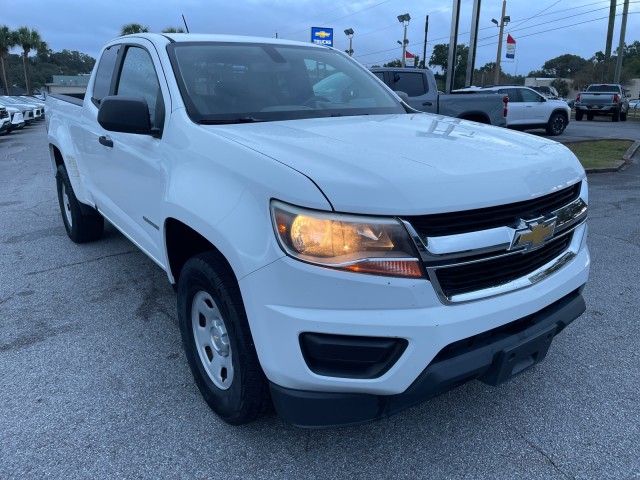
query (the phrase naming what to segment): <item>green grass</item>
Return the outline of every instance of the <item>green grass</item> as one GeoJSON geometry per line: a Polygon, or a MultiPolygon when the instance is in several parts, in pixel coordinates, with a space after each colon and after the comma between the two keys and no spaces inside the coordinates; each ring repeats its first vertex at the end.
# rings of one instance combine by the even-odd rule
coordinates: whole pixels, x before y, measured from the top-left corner
{"type": "Polygon", "coordinates": [[[589,141],[570,143],[565,144],[579,159],[584,168],[593,168],[612,167],[622,160],[623,155],[634,142],[629,140],[596,140],[589,141]]]}

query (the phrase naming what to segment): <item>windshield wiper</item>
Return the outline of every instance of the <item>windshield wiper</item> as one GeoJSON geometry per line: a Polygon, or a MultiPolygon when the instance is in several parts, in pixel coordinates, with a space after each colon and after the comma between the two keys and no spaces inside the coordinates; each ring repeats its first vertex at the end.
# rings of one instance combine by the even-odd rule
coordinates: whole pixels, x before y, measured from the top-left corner
{"type": "Polygon", "coordinates": [[[208,125],[216,125],[233,124],[252,123],[265,122],[266,120],[254,117],[248,116],[247,117],[243,117],[224,119],[202,119],[198,121],[199,124],[208,125]]]}

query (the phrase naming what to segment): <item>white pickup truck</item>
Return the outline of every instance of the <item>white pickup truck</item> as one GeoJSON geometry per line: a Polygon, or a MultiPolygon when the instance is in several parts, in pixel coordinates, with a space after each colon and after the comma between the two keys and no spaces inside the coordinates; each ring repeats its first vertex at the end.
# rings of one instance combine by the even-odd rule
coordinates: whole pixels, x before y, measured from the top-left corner
{"type": "MultiPolygon", "coordinates": [[[[587,187],[584,169],[570,151],[553,141],[483,124],[413,111],[359,63],[331,48],[283,40],[195,34],[140,34],[117,38],[106,45],[90,79],[84,101],[50,95],[46,100],[48,141],[64,227],[73,242],[98,240],[106,218],[166,272],[177,293],[178,319],[188,362],[205,401],[229,424],[247,423],[267,412],[272,404],[283,419],[300,426],[324,427],[358,423],[384,417],[476,378],[496,386],[544,359],[553,337],[585,311],[582,293],[591,263],[586,243],[587,187]],[[313,90],[315,83],[336,73],[352,80],[349,94],[330,99],[313,90]]],[[[571,359],[556,359],[558,369],[571,359]]]]}

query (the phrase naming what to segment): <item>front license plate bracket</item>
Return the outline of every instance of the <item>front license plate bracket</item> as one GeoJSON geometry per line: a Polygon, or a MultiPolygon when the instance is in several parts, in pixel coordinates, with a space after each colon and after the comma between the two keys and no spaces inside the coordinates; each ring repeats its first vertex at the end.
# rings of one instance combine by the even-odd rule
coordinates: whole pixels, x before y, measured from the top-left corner
{"type": "Polygon", "coordinates": [[[504,382],[534,365],[541,362],[545,358],[557,329],[557,325],[550,325],[539,333],[516,344],[502,350],[495,356],[490,368],[478,379],[485,383],[496,386],[504,382]]]}

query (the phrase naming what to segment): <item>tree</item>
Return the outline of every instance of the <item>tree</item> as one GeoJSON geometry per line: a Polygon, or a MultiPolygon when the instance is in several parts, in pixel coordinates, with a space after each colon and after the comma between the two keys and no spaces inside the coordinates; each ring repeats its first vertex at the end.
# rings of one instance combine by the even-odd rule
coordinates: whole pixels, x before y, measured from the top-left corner
{"type": "Polygon", "coordinates": [[[184,29],[183,29],[180,27],[167,27],[162,30],[162,33],[185,33],[184,29]]]}
{"type": "Polygon", "coordinates": [[[401,60],[396,59],[383,65],[385,67],[402,67],[402,63],[401,60]]]}
{"type": "Polygon", "coordinates": [[[122,36],[130,34],[140,33],[144,33],[149,32],[149,27],[145,26],[140,25],[142,24],[133,23],[129,23],[131,24],[126,24],[122,26],[120,35],[122,36]]]}
{"type": "Polygon", "coordinates": [[[589,61],[577,55],[565,54],[544,62],[543,71],[547,76],[559,78],[569,78],[574,73],[583,68],[589,61]]]}
{"type": "MultiPolygon", "coordinates": [[[[454,88],[457,86],[463,86],[466,75],[467,62],[469,50],[468,46],[464,45],[457,45],[455,59],[455,69],[454,88]]],[[[443,76],[446,77],[448,66],[449,44],[436,44],[429,61],[429,66],[442,68],[443,76]]]]}
{"type": "Polygon", "coordinates": [[[27,94],[31,95],[32,91],[30,82],[29,71],[29,65],[28,56],[31,50],[35,50],[38,51],[47,49],[47,44],[42,39],[38,31],[34,29],[30,29],[27,27],[20,27],[15,33],[15,40],[16,44],[21,46],[23,50],[23,63],[25,83],[27,94]]]}
{"type": "Polygon", "coordinates": [[[9,95],[10,93],[9,89],[11,85],[10,85],[8,73],[8,62],[9,50],[16,45],[15,36],[8,26],[4,25],[0,27],[0,72],[1,72],[5,95],[9,95]]]}

